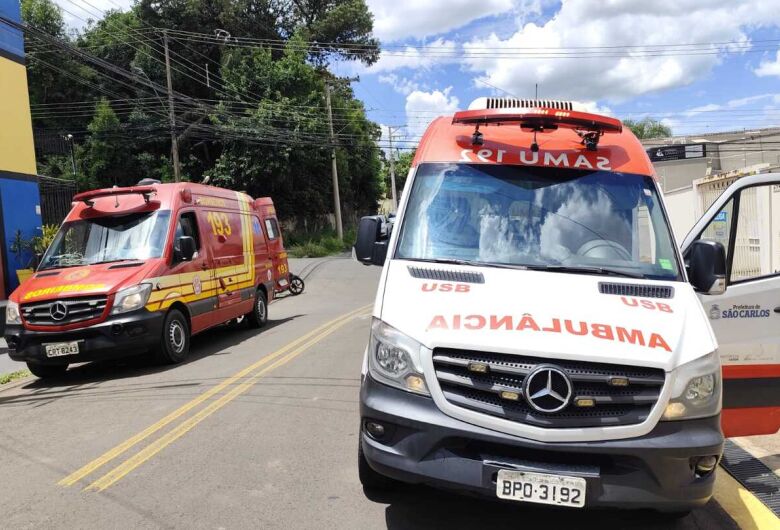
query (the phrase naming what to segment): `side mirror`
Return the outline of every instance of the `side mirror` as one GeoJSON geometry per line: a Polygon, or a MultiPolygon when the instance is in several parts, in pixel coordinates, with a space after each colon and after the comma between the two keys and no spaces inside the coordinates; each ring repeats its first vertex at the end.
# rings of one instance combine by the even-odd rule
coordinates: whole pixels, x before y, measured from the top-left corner
{"type": "Polygon", "coordinates": [[[714,295],[722,294],[726,289],[726,254],[722,243],[710,240],[697,240],[692,243],[689,249],[689,257],[688,270],[690,282],[696,290],[705,294],[714,295]]]}
{"type": "Polygon", "coordinates": [[[191,261],[197,250],[194,239],[190,236],[180,236],[176,241],[174,248],[175,254],[178,261],[191,261]]]}
{"type": "Polygon", "coordinates": [[[356,259],[366,265],[377,265],[382,266],[386,260],[388,242],[387,237],[382,231],[385,220],[383,216],[368,216],[361,218],[358,228],[356,242],[354,246],[356,259]]]}

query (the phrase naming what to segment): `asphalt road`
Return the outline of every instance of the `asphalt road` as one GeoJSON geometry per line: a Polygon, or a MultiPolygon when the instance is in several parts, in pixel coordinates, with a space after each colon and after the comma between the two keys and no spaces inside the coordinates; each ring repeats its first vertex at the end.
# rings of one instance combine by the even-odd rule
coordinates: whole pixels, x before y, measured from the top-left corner
{"type": "Polygon", "coordinates": [[[552,528],[630,528],[732,529],[737,527],[715,501],[678,523],[657,521],[647,513],[585,512],[489,502],[412,486],[388,495],[367,497],[357,480],[358,396],[360,367],[379,270],[337,258],[311,269],[304,295],[282,298],[270,306],[270,325],[260,332],[218,329],[194,338],[190,361],[175,367],[151,367],[140,361],[83,365],[71,369],[63,380],[47,383],[31,379],[0,392],[0,528],[368,528],[517,528],[534,522],[552,528]]]}

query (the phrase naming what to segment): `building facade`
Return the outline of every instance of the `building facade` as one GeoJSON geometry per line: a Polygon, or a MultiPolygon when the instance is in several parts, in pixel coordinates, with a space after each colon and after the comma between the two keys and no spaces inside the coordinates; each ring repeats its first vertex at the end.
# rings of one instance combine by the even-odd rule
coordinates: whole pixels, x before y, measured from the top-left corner
{"type": "Polygon", "coordinates": [[[18,284],[16,270],[26,268],[33,256],[29,250],[19,252],[11,249],[18,235],[28,242],[32,237],[40,234],[41,220],[40,201],[29,100],[23,36],[21,32],[4,23],[3,19],[21,23],[20,0],[0,0],[0,257],[3,273],[0,277],[0,298],[5,298],[18,284]]]}

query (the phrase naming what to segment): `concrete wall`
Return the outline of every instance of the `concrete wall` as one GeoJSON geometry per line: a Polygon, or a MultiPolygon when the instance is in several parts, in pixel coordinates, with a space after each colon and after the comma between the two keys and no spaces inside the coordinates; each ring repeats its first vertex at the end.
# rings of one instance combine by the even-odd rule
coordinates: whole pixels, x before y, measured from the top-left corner
{"type": "Polygon", "coordinates": [[[679,245],[698,219],[694,205],[696,199],[692,186],[688,186],[670,191],[664,193],[664,198],[669,218],[675,238],[679,245]]]}

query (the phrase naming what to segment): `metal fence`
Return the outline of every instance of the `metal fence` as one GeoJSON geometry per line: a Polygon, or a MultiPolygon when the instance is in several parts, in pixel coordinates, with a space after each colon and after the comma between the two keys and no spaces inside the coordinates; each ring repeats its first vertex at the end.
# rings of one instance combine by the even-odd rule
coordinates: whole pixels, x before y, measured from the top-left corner
{"type": "Polygon", "coordinates": [[[59,225],[64,219],[70,210],[73,196],[76,194],[77,188],[75,181],[39,176],[39,186],[41,201],[41,212],[43,223],[47,224],[59,225]]]}

